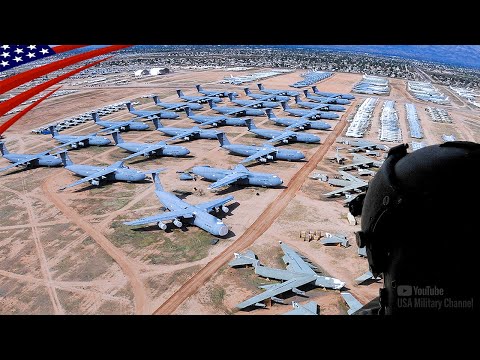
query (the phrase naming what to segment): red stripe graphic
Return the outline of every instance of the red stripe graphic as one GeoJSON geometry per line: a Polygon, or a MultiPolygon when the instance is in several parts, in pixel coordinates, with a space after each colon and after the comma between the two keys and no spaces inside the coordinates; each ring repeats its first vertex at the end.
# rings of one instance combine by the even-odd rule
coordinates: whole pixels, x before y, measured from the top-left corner
{"type": "Polygon", "coordinates": [[[55,51],[56,54],[62,53],[68,51],[75,50],[73,49],[81,48],[86,46],[88,45],[58,45],[51,48],[55,51]]]}
{"type": "MultiPolygon", "coordinates": [[[[7,100],[0,104],[0,116],[4,115],[5,113],[14,108],[23,102],[34,96],[42,91],[59,82],[90,67],[94,66],[101,62],[111,58],[111,56],[106,58],[102,59],[96,61],[81,67],[73,70],[58,77],[36,86],[24,92],[17,95],[11,99],[7,100]]],[[[12,124],[10,122],[11,118],[10,120],[0,126],[0,134],[7,130],[12,124]]]]}
{"type": "MultiPolygon", "coordinates": [[[[90,51],[44,65],[21,73],[10,77],[0,82],[0,95],[10,90],[39,77],[82,61],[86,60],[131,46],[132,45],[114,45],[90,51]]],[[[0,111],[0,116],[4,114],[0,111]]]]}
{"type": "Polygon", "coordinates": [[[60,86],[55,89],[49,92],[33,103],[24,109],[4,123],[4,124],[0,125],[0,134],[1,134],[32,109],[38,105],[62,87],[63,86],[60,86]]]}

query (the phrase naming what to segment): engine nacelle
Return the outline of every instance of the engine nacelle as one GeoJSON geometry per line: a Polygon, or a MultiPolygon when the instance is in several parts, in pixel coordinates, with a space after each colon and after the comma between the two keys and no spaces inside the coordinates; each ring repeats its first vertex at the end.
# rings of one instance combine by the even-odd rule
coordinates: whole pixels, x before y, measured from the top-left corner
{"type": "Polygon", "coordinates": [[[212,123],[212,126],[217,127],[218,127],[218,123],[212,123]]]}
{"type": "Polygon", "coordinates": [[[142,155],[146,158],[150,156],[150,154],[149,153],[145,153],[142,155]]]}
{"type": "Polygon", "coordinates": [[[304,126],[300,126],[299,128],[300,130],[304,130],[306,128],[304,126]]]}
{"type": "Polygon", "coordinates": [[[91,184],[95,186],[99,186],[100,185],[100,181],[97,179],[92,179],[91,182],[91,184]]]}
{"type": "Polygon", "coordinates": [[[85,143],[83,142],[79,142],[78,145],[82,147],[86,146],[85,145],[85,143]]]}
{"type": "Polygon", "coordinates": [[[162,230],[166,230],[167,226],[166,224],[160,221],[161,222],[157,222],[159,223],[157,224],[160,229],[162,230]]]}
{"type": "Polygon", "coordinates": [[[120,129],[121,130],[125,131],[126,129],[126,127],[125,126],[121,126],[120,129]]]}
{"type": "Polygon", "coordinates": [[[183,138],[185,141],[189,141],[190,139],[191,138],[187,136],[183,138]]]}
{"type": "Polygon", "coordinates": [[[267,159],[262,157],[258,159],[260,160],[258,161],[265,163],[267,162],[267,159]]]}
{"type": "Polygon", "coordinates": [[[273,160],[275,158],[271,155],[268,155],[265,157],[269,160],[273,160]]]}
{"type": "Polygon", "coordinates": [[[214,209],[217,214],[220,210],[220,208],[219,207],[215,207],[214,209]]]}
{"type": "Polygon", "coordinates": [[[174,219],[173,223],[176,227],[181,228],[183,224],[182,223],[180,220],[176,219],[174,219]]]}
{"type": "Polygon", "coordinates": [[[289,140],[288,142],[288,139],[283,139],[282,142],[286,144],[288,144],[289,140]]]}
{"type": "Polygon", "coordinates": [[[72,143],[71,146],[73,149],[77,149],[78,148],[78,144],[76,143],[72,143]]]}
{"type": "Polygon", "coordinates": [[[229,212],[229,208],[225,206],[222,206],[222,210],[224,213],[228,213],[229,212]]]}

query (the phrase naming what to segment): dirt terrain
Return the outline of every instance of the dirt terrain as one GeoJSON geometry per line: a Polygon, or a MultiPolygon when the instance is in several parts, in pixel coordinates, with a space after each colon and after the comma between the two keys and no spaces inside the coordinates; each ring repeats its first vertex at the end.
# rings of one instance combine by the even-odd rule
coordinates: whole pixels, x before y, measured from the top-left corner
{"type": "MultiPolygon", "coordinates": [[[[187,201],[194,204],[230,194],[235,198],[230,213],[221,215],[231,231],[215,245],[210,244],[213,236],[194,226],[176,228],[170,224],[166,232],[156,227],[128,227],[122,222],[159,213],[162,207],[155,195],[151,179],[141,183],[114,183],[99,187],[84,185],[60,191],[61,187],[79,179],[64,168],[13,169],[0,174],[2,195],[0,206],[0,314],[274,314],[286,312],[291,308],[276,304],[269,308],[242,312],[234,310],[236,304],[259,292],[257,285],[266,281],[253,274],[253,269],[231,269],[226,264],[238,252],[251,248],[265,264],[283,268],[278,241],[283,241],[306,256],[324,272],[346,282],[348,290],[364,304],[377,295],[381,282],[357,285],[352,281],[368,269],[367,260],[358,256],[353,234],[360,225],[349,225],[342,199],[325,199],[321,194],[331,190],[330,186],[308,177],[314,172],[334,173],[337,165],[327,159],[334,153],[336,137],[343,136],[349,118],[365,96],[357,95],[339,120],[329,120],[332,131],[308,131],[321,136],[321,144],[290,144],[281,146],[300,150],[306,154],[306,161],[253,164],[248,167],[253,171],[275,173],[284,180],[284,186],[272,189],[234,186],[212,192],[206,188],[210,183],[204,180],[180,181],[178,171],[185,171],[196,165],[231,167],[243,159],[220,148],[217,140],[199,140],[178,143],[190,150],[189,156],[182,158],[131,159],[129,166],[143,171],[164,168],[160,178],[165,190],[178,193],[187,201]],[[348,248],[322,246],[318,240],[305,241],[299,237],[301,229],[345,234],[352,245],[348,248]]],[[[189,95],[197,94],[194,85],[199,83],[208,89],[227,89],[236,91],[242,99],[247,99],[242,89],[247,86],[258,94],[255,83],[237,86],[217,83],[231,73],[220,70],[196,71],[180,70],[169,75],[136,79],[124,86],[88,88],[65,83],[64,88],[79,90],[75,93],[46,100],[6,132],[4,141],[10,152],[35,153],[57,146],[50,136],[30,133],[32,129],[110,104],[129,100],[140,101],[139,109],[154,109],[153,100],[141,97],[151,93],[159,95],[162,100],[180,102],[174,90],[179,88],[189,95]]],[[[454,102],[446,107],[454,120],[453,124],[439,124],[431,121],[424,109],[428,104],[417,102],[407,93],[404,80],[391,79],[392,90],[390,96],[380,97],[367,138],[376,141],[379,115],[383,99],[395,99],[404,141],[411,142],[405,118],[404,102],[416,104],[428,144],[440,143],[442,134],[453,134],[459,139],[479,141],[480,114],[454,102]]],[[[128,152],[111,145],[68,151],[75,164],[106,165],[124,158],[128,152]]],[[[338,291],[311,289],[308,300],[296,295],[288,299],[303,302],[314,300],[319,304],[321,314],[346,314],[346,309],[338,291]]],[[[316,85],[322,90],[348,93],[362,75],[336,73],[316,85]]],[[[232,143],[261,144],[264,140],[249,133],[246,127],[222,127],[232,143]]],[[[155,131],[121,133],[125,141],[155,142],[169,138],[155,131]]],[[[283,88],[300,79],[300,71],[263,80],[265,88],[283,88]]],[[[85,134],[99,130],[92,120],[66,130],[60,134],[85,134]]],[[[195,124],[181,112],[179,120],[161,120],[165,126],[190,127],[195,124]]],[[[280,130],[264,116],[254,118],[256,126],[280,130]]],[[[112,120],[131,118],[126,109],[101,118],[112,120]]],[[[205,105],[202,114],[216,114],[205,105]]],[[[0,157],[0,167],[7,166],[8,161],[0,157]]],[[[285,116],[282,110],[275,109],[276,116],[285,116]]],[[[262,69],[233,73],[244,74],[262,69]]]]}

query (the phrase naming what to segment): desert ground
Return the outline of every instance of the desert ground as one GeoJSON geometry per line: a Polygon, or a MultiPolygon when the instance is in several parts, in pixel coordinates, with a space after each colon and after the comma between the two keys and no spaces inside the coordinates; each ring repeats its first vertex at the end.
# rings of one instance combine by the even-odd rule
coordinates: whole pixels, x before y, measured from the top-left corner
{"type": "MultiPolygon", "coordinates": [[[[2,195],[0,206],[0,314],[219,314],[252,315],[280,314],[292,307],[278,304],[246,312],[236,310],[234,305],[260,292],[258,285],[269,282],[254,274],[252,268],[234,269],[227,265],[234,253],[253,249],[263,264],[284,269],[279,241],[283,241],[308,258],[325,274],[346,282],[346,287],[363,305],[377,296],[382,280],[357,285],[353,280],[368,270],[368,260],[358,256],[354,235],[361,225],[349,225],[344,198],[327,199],[322,194],[333,189],[329,185],[308,177],[316,171],[335,175],[337,164],[328,159],[335,153],[336,137],[343,136],[356,109],[367,96],[355,94],[355,98],[338,120],[326,120],[333,128],[329,131],[308,130],[321,137],[321,144],[286,144],[281,147],[302,150],[307,160],[299,162],[278,161],[247,166],[250,170],[274,173],[284,180],[282,188],[266,188],[231,186],[222,190],[211,191],[206,188],[211,183],[200,178],[194,181],[181,181],[177,172],[186,171],[199,164],[225,168],[233,166],[243,160],[221,148],[216,140],[201,140],[177,142],[191,151],[183,158],[132,159],[126,164],[142,171],[165,168],[160,178],[165,190],[181,195],[187,202],[194,204],[226,195],[234,195],[230,213],[221,215],[231,231],[215,245],[211,245],[212,235],[194,226],[177,228],[170,224],[165,232],[156,227],[127,227],[123,222],[162,212],[151,179],[140,183],[116,182],[97,187],[86,184],[63,191],[59,188],[79,179],[64,168],[13,169],[0,174],[2,195]],[[306,241],[300,237],[300,232],[309,230],[344,234],[350,240],[351,247],[324,246],[318,240],[306,241]]],[[[166,75],[136,79],[126,85],[91,88],[65,84],[63,88],[79,90],[75,93],[45,100],[6,132],[4,141],[10,152],[33,153],[44,151],[58,145],[49,135],[32,134],[32,129],[110,104],[125,101],[139,101],[138,109],[158,109],[146,94],[157,94],[162,100],[180,102],[174,89],[182,89],[186,95],[197,95],[194,84],[202,84],[207,89],[225,89],[237,91],[240,99],[248,99],[242,89],[247,86],[258,94],[255,82],[238,86],[218,83],[227,75],[242,75],[262,69],[236,73],[219,70],[179,70],[166,75]]],[[[407,91],[405,80],[390,79],[391,91],[388,96],[380,96],[366,139],[377,141],[382,100],[395,99],[404,142],[411,143],[406,120],[404,103],[415,103],[428,144],[442,143],[441,134],[453,134],[459,140],[480,141],[480,111],[473,111],[460,99],[445,89],[452,100],[451,105],[439,106],[415,100],[407,91]],[[433,123],[425,111],[426,106],[445,107],[453,119],[453,124],[433,123]]],[[[128,155],[126,151],[112,145],[68,151],[71,159],[78,164],[108,165],[128,155]]],[[[308,297],[291,296],[285,301],[316,301],[323,315],[345,315],[347,310],[339,291],[317,289],[308,290],[308,297]]],[[[315,85],[322,91],[350,93],[353,85],[362,78],[360,74],[336,73],[315,85]]],[[[251,134],[246,127],[221,127],[232,143],[262,144],[265,140],[251,134]]],[[[121,133],[124,140],[150,143],[169,139],[150,124],[151,131],[121,133]]],[[[285,89],[300,78],[302,70],[262,80],[266,88],[285,89]]],[[[64,131],[60,134],[86,134],[100,130],[92,120],[64,131]]],[[[177,120],[161,120],[165,126],[190,127],[195,124],[181,111],[177,120]]],[[[105,120],[116,120],[133,118],[126,109],[101,118],[105,120]]],[[[254,118],[256,126],[281,130],[264,116],[254,118]]],[[[200,114],[216,114],[206,104],[200,114]]],[[[276,116],[289,116],[280,109],[275,109],[276,116]]],[[[0,167],[8,166],[8,161],[0,157],[0,167]]],[[[219,106],[232,105],[226,99],[219,106]]],[[[347,159],[352,155],[343,150],[347,159]]]]}

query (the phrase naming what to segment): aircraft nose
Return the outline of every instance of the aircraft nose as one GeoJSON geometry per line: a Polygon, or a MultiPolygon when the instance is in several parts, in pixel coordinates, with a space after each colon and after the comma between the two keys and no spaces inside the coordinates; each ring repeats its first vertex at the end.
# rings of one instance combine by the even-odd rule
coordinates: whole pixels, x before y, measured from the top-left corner
{"type": "Polygon", "coordinates": [[[138,173],[135,177],[135,181],[141,181],[145,179],[146,177],[147,176],[143,173],[138,173]]]}
{"type": "Polygon", "coordinates": [[[218,228],[218,236],[223,236],[227,235],[228,231],[229,231],[228,228],[225,224],[221,224],[218,228]]]}
{"type": "Polygon", "coordinates": [[[108,139],[106,138],[103,138],[102,145],[108,145],[112,142],[108,139]]]}
{"type": "Polygon", "coordinates": [[[190,154],[190,150],[189,149],[185,149],[182,154],[182,155],[186,155],[190,154]]]}

